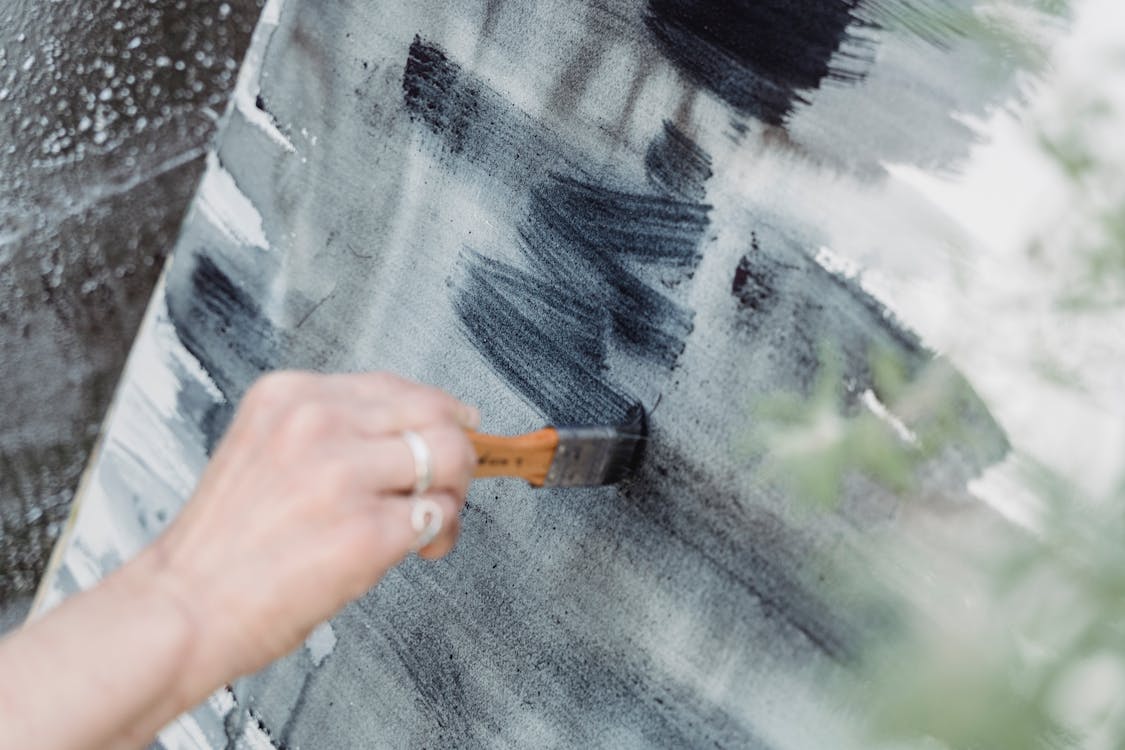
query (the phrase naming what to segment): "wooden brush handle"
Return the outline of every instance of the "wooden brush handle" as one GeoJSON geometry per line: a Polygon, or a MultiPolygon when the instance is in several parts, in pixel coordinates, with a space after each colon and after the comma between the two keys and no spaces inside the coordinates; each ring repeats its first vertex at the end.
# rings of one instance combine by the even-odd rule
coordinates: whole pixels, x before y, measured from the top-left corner
{"type": "Polygon", "coordinates": [[[534,432],[517,436],[499,436],[470,432],[468,435],[478,455],[478,466],[475,474],[477,478],[502,476],[523,478],[534,486],[542,486],[553,461],[559,440],[557,429],[545,428],[534,432]]]}

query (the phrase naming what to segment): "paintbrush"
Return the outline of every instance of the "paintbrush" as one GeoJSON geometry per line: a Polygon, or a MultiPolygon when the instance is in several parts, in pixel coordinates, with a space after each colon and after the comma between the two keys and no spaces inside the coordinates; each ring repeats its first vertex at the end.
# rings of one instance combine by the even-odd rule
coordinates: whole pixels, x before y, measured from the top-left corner
{"type": "Polygon", "coordinates": [[[531,433],[515,436],[498,436],[472,432],[468,434],[478,454],[478,466],[474,477],[516,477],[526,479],[533,487],[569,487],[605,485],[619,482],[632,474],[640,463],[647,440],[647,422],[644,408],[638,404],[631,408],[622,424],[614,426],[547,427],[531,433]]]}

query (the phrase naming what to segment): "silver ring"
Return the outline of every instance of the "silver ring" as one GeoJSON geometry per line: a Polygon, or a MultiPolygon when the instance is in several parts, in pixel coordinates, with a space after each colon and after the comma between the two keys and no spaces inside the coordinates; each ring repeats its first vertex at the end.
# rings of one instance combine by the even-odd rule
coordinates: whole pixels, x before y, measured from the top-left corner
{"type": "Polygon", "coordinates": [[[431,454],[428,446],[423,438],[415,432],[406,430],[400,434],[412,453],[415,471],[415,480],[412,490],[412,494],[417,495],[423,493],[430,487],[432,480],[431,454]]]}
{"type": "Polygon", "coordinates": [[[442,507],[435,501],[429,498],[420,498],[416,497],[411,500],[412,507],[411,514],[411,524],[413,529],[418,535],[412,550],[417,552],[432,542],[439,534],[443,526],[444,516],[442,507]]]}

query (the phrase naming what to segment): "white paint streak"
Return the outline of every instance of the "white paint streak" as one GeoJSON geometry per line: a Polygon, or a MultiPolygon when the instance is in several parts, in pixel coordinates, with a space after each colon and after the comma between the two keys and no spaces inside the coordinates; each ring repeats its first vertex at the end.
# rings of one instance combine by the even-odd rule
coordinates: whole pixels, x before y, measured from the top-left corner
{"type": "Polygon", "coordinates": [[[287,136],[282,132],[269,114],[258,108],[257,101],[261,88],[262,69],[266,50],[270,39],[280,20],[280,15],[284,0],[268,0],[264,8],[257,28],[240,72],[233,97],[235,108],[247,121],[259,129],[284,150],[290,153],[295,153],[296,149],[287,136]]]}
{"type": "Polygon", "coordinates": [[[279,24],[281,11],[284,4],[284,0],[268,0],[261,12],[260,21],[260,25],[267,25],[275,27],[279,24]]]}
{"type": "Polygon", "coordinates": [[[911,445],[918,445],[917,436],[895,415],[886,407],[871,389],[866,389],[860,398],[865,406],[876,416],[889,425],[902,440],[911,445]]]}
{"type": "Polygon", "coordinates": [[[184,714],[163,728],[158,734],[158,738],[163,746],[172,750],[210,750],[211,746],[198,722],[189,714],[184,714]]]}
{"type": "Polygon", "coordinates": [[[1017,458],[1010,456],[1001,463],[988,468],[979,478],[972,480],[969,484],[969,491],[976,497],[986,503],[1010,521],[1037,535],[1043,535],[1046,508],[1041,499],[1034,491],[1030,490],[1017,458]]]}
{"type": "Polygon", "coordinates": [[[196,205],[209,221],[239,245],[249,245],[262,249],[269,249],[269,243],[264,230],[263,219],[251,200],[241,191],[232,175],[223,167],[215,153],[211,151],[207,158],[207,168],[201,182],[196,199],[196,205]]]}
{"type": "Polygon", "coordinates": [[[334,631],[329,623],[325,622],[317,626],[306,639],[305,645],[315,666],[320,667],[328,656],[334,651],[337,641],[334,631]]]}
{"type": "Polygon", "coordinates": [[[983,137],[960,174],[935,174],[907,164],[886,164],[892,181],[917,193],[962,228],[964,235],[956,274],[917,279],[894,290],[894,298],[916,311],[924,298],[933,301],[928,323],[921,325],[973,383],[1018,450],[1033,456],[1095,496],[1105,495],[1118,481],[1119,458],[1125,448],[1125,375],[1119,365],[1125,355],[1125,310],[1107,310],[1096,316],[1059,308],[1058,301],[1081,284],[1090,261],[1082,253],[1097,241],[1098,212],[1120,204],[1125,192],[1125,142],[1118,135],[1125,112],[1125,65],[1121,65],[1119,28],[1125,19],[1125,7],[1115,0],[1088,0],[1081,5],[1070,33],[1054,52],[1050,76],[1030,91],[1026,105],[996,109],[987,120],[972,123],[983,137]],[[1042,138],[1061,135],[1096,155],[1096,166],[1080,181],[1070,179],[1042,146],[1042,138]]]}
{"type": "Polygon", "coordinates": [[[816,262],[831,273],[850,279],[857,279],[860,273],[860,268],[857,263],[834,252],[826,246],[820,246],[814,258],[816,262]]]}

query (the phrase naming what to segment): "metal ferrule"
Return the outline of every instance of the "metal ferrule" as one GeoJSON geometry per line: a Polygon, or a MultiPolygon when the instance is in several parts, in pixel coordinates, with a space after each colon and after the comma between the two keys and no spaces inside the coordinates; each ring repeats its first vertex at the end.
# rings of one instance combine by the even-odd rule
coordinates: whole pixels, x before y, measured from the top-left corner
{"type": "Polygon", "coordinates": [[[546,487],[569,487],[601,484],[622,437],[614,427],[558,427],[559,444],[544,483],[546,487]]]}

